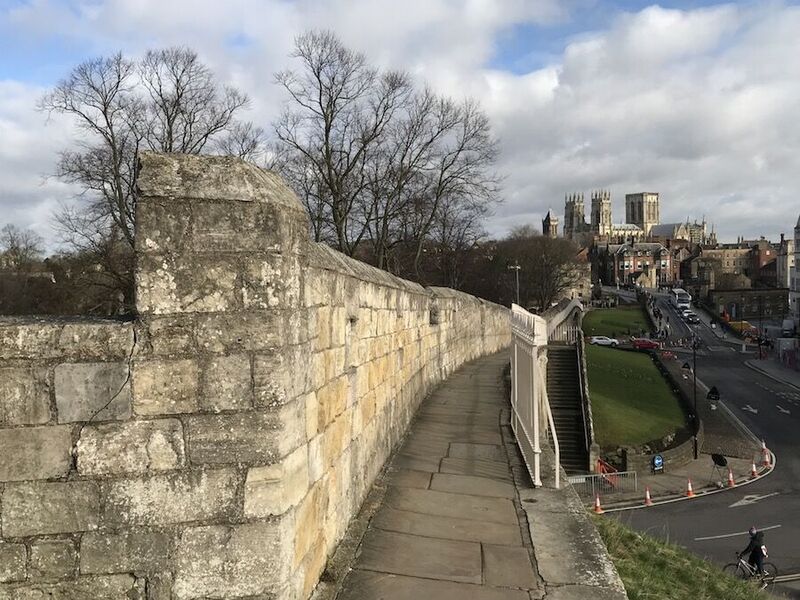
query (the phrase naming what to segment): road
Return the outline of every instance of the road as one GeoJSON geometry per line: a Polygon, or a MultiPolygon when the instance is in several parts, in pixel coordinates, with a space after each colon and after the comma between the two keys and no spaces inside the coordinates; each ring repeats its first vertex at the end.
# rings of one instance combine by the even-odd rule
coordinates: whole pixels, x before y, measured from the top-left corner
{"type": "MultiPolygon", "coordinates": [[[[730,562],[747,543],[747,530],[752,524],[764,529],[770,560],[776,564],[781,574],[800,573],[800,462],[798,430],[800,426],[800,390],[777,382],[747,367],[743,361],[756,358],[754,354],[743,355],[735,350],[735,346],[719,339],[709,326],[702,324],[692,327],[703,342],[696,362],[698,379],[709,386],[716,386],[720,392],[722,401],[757,437],[766,441],[777,457],[776,468],[772,474],[758,482],[736,490],[707,497],[700,500],[681,502],[619,514],[620,518],[638,530],[646,531],[675,542],[720,565],[730,562]]],[[[662,311],[669,311],[671,325],[680,323],[680,327],[673,327],[672,334],[681,336],[687,327],[662,296],[658,301],[662,311]]],[[[800,591],[783,590],[789,597],[800,598],[800,591]]],[[[708,402],[702,393],[699,401],[708,402]]],[[[713,468],[709,463],[709,478],[713,468]]]]}

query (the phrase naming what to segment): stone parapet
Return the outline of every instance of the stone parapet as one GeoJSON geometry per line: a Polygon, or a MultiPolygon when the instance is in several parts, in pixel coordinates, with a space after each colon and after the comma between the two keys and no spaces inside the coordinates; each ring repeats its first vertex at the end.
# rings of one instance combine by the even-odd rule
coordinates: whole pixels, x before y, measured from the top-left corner
{"type": "Polygon", "coordinates": [[[81,319],[0,319],[0,597],[128,598],[141,600],[270,597],[292,600],[307,598],[389,454],[403,435],[422,397],[464,362],[507,346],[511,337],[507,309],[449,289],[427,288],[398,278],[309,241],[307,213],[279,177],[232,158],[145,154],[141,160],[137,214],[135,287],[138,316],[134,322],[81,319]]]}

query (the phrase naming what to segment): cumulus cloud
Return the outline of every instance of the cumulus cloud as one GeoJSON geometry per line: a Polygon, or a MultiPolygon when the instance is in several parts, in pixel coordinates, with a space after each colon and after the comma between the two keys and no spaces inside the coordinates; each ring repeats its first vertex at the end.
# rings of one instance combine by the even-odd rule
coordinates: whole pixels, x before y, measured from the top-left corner
{"type": "MultiPolygon", "coordinates": [[[[246,90],[254,100],[249,118],[267,126],[279,111],[283,97],[273,82],[273,73],[288,66],[293,37],[307,28],[329,28],[380,65],[407,70],[445,94],[477,96],[489,113],[502,147],[500,167],[506,178],[503,204],[487,226],[495,235],[522,221],[538,222],[550,206],[561,213],[564,193],[605,187],[613,191],[615,220],[622,218],[624,193],[646,189],[662,193],[662,221],[706,216],[724,237],[764,234],[774,237],[796,220],[800,129],[794,117],[800,96],[800,9],[780,3],[741,5],[727,4],[692,10],[673,10],[652,6],[633,12],[619,12],[604,29],[571,34],[549,63],[527,74],[503,70],[495,59],[503,36],[520,24],[537,24],[531,31],[573,23],[585,1],[531,0],[233,0],[223,3],[213,0],[71,0],[34,0],[0,13],[1,33],[47,41],[56,36],[80,49],[83,57],[120,50],[133,55],[152,47],[183,43],[196,49],[223,79],[246,90]]],[[[71,125],[32,111],[47,83],[0,76],[0,200],[5,218],[23,225],[34,224],[44,234],[47,212],[59,198],[69,197],[75,190],[42,175],[53,171],[58,150],[69,145],[71,125]]]]}

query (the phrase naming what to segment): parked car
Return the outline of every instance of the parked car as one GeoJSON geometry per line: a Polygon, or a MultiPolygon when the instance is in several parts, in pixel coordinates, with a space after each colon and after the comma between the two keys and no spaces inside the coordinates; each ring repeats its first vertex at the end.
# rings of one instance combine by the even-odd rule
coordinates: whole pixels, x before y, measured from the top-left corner
{"type": "Polygon", "coordinates": [[[589,341],[590,344],[595,345],[617,347],[619,344],[619,340],[605,336],[592,336],[589,341]]]}
{"type": "Polygon", "coordinates": [[[660,348],[660,344],[656,341],[651,339],[645,338],[632,338],[631,342],[633,347],[638,350],[655,350],[660,348]]]}

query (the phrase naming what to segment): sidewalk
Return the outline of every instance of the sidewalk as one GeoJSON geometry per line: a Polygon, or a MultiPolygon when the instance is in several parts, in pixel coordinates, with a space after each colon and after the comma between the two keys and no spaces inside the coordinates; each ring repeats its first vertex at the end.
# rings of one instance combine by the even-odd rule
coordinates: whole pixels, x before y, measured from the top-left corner
{"type": "MultiPolygon", "coordinates": [[[[652,503],[656,504],[666,501],[673,501],[679,499],[687,499],[687,489],[688,479],[692,482],[693,493],[698,496],[713,492],[735,490],[768,474],[770,471],[762,466],[760,456],[755,456],[752,460],[727,457],[727,462],[733,475],[735,484],[734,488],[729,488],[727,480],[728,474],[727,468],[716,469],[710,454],[700,453],[699,458],[675,469],[668,469],[659,474],[648,473],[638,473],[638,490],[629,492],[601,495],[602,507],[607,510],[626,508],[644,507],[645,491],[649,486],[652,503]],[[751,475],[751,469],[754,460],[758,475],[754,479],[751,475]]],[[[594,499],[584,498],[587,505],[594,499]]]]}
{"type": "Polygon", "coordinates": [[[564,600],[591,597],[601,600],[621,600],[626,598],[615,571],[597,574],[599,568],[609,569],[610,561],[574,492],[568,487],[563,490],[530,489],[513,476],[522,462],[514,446],[509,443],[508,406],[501,377],[508,353],[502,353],[467,364],[422,403],[407,437],[376,488],[386,491],[375,503],[367,524],[355,542],[355,557],[336,596],[337,600],[419,600],[423,599],[456,600],[564,600]],[[526,512],[534,517],[529,528],[526,512]],[[595,544],[586,542],[594,534],[595,544]]]}

